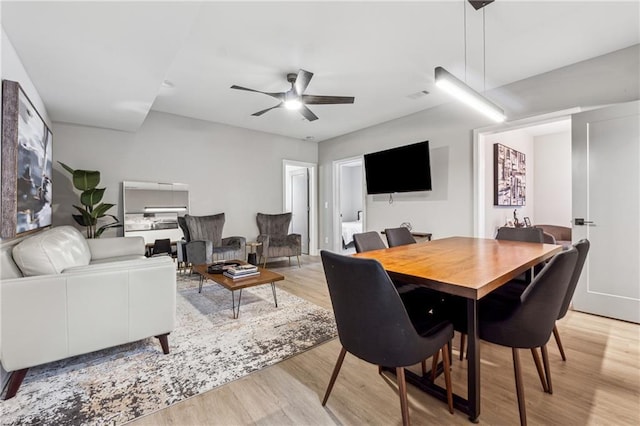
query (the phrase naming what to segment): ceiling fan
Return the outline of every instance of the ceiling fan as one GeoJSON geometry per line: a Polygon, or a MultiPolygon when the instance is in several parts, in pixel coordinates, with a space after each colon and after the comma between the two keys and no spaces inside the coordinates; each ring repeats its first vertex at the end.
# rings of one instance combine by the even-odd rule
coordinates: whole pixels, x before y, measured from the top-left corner
{"type": "Polygon", "coordinates": [[[353,104],[355,97],[310,95],[304,94],[304,92],[308,86],[314,74],[301,68],[297,74],[293,73],[287,74],[287,81],[291,83],[291,89],[285,92],[277,92],[273,93],[256,90],[234,85],[230,87],[233,89],[262,93],[280,100],[280,103],[275,106],[253,113],[252,116],[260,116],[273,109],[283,107],[293,110],[298,110],[309,122],[319,119],[306,105],[348,104],[353,104]]]}

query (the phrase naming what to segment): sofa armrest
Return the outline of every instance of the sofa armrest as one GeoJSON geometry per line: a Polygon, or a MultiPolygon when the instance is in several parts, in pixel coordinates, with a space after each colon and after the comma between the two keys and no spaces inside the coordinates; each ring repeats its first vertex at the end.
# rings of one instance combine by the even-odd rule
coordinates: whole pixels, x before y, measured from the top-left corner
{"type": "Polygon", "coordinates": [[[209,263],[212,262],[213,256],[213,245],[212,241],[204,240],[194,240],[186,243],[186,253],[187,261],[193,265],[209,263]]]}
{"type": "Polygon", "coordinates": [[[257,243],[258,242],[263,244],[259,246],[257,246],[257,251],[256,249],[258,255],[262,255],[262,253],[267,252],[269,248],[269,244],[270,240],[269,239],[269,235],[264,234],[260,234],[256,239],[257,243]]]}
{"type": "Polygon", "coordinates": [[[287,242],[291,245],[295,246],[297,249],[297,255],[301,255],[301,238],[302,238],[300,234],[290,234],[288,235],[287,236],[287,242]]]}
{"type": "Polygon", "coordinates": [[[225,247],[232,247],[237,250],[244,250],[244,249],[246,245],[246,238],[241,236],[232,236],[230,237],[222,238],[222,246],[225,247]]]}
{"type": "Polygon", "coordinates": [[[86,239],[91,253],[91,260],[99,260],[113,257],[117,257],[137,255],[144,256],[145,254],[145,245],[143,237],[117,237],[113,238],[86,239]]]}

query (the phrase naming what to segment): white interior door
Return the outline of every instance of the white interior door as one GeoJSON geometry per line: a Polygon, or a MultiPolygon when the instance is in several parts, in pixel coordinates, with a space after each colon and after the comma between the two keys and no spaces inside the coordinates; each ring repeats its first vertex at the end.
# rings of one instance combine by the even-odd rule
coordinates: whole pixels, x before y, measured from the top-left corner
{"type": "Polygon", "coordinates": [[[291,192],[292,222],[291,227],[293,233],[301,234],[302,244],[302,254],[309,254],[309,201],[308,178],[308,170],[304,168],[292,172],[290,175],[291,183],[291,192]]]}
{"type": "Polygon", "coordinates": [[[574,115],[572,121],[572,158],[573,166],[572,189],[574,224],[572,234],[574,242],[582,238],[588,238],[591,243],[589,255],[573,300],[573,307],[577,310],[638,323],[640,319],[640,102],[636,101],[574,115]],[[585,225],[576,224],[575,218],[584,219],[585,225]]]}

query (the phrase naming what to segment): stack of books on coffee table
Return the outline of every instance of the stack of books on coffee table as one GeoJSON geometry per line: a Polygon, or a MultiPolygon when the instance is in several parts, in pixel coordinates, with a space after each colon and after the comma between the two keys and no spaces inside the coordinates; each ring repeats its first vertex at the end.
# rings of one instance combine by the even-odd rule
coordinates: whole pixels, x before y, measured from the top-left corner
{"type": "Polygon", "coordinates": [[[257,267],[253,265],[240,265],[236,266],[230,267],[223,272],[223,275],[227,277],[235,280],[236,279],[246,278],[259,275],[260,273],[257,267]]]}

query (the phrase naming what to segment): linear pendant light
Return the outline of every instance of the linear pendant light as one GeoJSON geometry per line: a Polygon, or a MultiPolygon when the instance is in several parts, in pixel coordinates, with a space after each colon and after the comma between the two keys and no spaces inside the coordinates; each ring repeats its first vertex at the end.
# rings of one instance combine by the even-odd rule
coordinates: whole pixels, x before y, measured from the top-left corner
{"type": "Polygon", "coordinates": [[[435,68],[435,84],[469,106],[484,114],[490,118],[497,122],[501,122],[505,121],[506,117],[503,110],[450,73],[442,67],[439,66],[435,68]]]}

